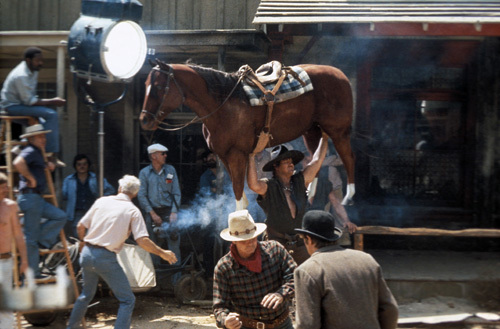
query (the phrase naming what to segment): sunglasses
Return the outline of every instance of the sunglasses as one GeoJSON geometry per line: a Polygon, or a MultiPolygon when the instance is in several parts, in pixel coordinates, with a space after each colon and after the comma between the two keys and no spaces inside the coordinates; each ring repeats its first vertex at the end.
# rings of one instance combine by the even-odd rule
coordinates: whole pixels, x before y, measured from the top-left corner
{"type": "Polygon", "coordinates": [[[167,152],[163,151],[165,152],[157,152],[161,155],[162,155],[166,156],[167,154],[167,152]]]}

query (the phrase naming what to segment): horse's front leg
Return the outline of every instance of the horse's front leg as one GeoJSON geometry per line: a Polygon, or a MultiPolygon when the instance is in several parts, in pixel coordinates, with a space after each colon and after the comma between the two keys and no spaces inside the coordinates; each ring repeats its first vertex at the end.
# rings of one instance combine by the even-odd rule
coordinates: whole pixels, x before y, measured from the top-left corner
{"type": "Polygon", "coordinates": [[[221,161],[223,161],[230,174],[233,186],[233,190],[235,195],[236,201],[236,210],[240,210],[248,208],[248,201],[244,193],[244,184],[248,160],[248,155],[238,150],[232,150],[227,153],[229,154],[221,161]]]}

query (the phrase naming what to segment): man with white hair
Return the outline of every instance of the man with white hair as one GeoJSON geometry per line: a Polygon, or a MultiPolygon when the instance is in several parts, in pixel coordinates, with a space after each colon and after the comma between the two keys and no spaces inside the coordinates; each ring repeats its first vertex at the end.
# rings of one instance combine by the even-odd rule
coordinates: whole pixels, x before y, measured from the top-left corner
{"type": "Polygon", "coordinates": [[[132,203],[132,199],[137,196],[140,186],[140,180],[134,176],[126,175],[119,182],[118,195],[102,197],[95,202],[91,208],[79,222],[77,228],[79,239],[85,242],[80,258],[80,264],[82,268],[83,286],[82,292],[76,301],[69,320],[67,329],[79,328],[88,306],[95,294],[99,278],[103,279],[110,288],[120,303],[115,324],[115,328],[125,329],[130,328],[132,313],[136,301],[127,278],[122,268],[117,261],[117,255],[123,247],[125,241],[131,233],[139,246],[149,252],[159,256],[171,264],[178,260],[172,251],[162,249],[149,239],[147,230],[140,210],[132,203]]]}

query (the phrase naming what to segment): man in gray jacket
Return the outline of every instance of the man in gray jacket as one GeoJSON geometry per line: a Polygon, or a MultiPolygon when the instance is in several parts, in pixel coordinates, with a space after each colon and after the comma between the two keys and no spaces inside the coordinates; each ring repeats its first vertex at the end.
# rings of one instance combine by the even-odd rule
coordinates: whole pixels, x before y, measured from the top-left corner
{"type": "Polygon", "coordinates": [[[311,257],[296,269],[294,273],[296,304],[296,329],[345,329],[393,329],[397,328],[398,312],[398,306],[384,279],[380,266],[369,254],[357,250],[345,249],[338,245],[336,241],[340,238],[342,231],[335,227],[335,219],[330,213],[318,210],[313,210],[306,213],[303,218],[302,228],[294,230],[300,234],[311,257]]]}

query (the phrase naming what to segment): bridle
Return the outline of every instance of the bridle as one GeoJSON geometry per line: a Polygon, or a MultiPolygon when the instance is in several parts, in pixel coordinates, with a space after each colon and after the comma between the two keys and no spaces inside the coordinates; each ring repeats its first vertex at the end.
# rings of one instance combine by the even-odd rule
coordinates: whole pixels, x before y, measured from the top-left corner
{"type": "MultiPolygon", "coordinates": [[[[182,124],[176,125],[169,124],[158,119],[159,116],[163,116],[164,112],[162,110],[165,100],[170,88],[170,82],[172,81],[174,82],[182,97],[181,105],[184,104],[185,98],[184,93],[182,89],[176,79],[172,68],[168,65],[168,71],[163,69],[158,66],[152,67],[152,71],[157,71],[166,75],[167,77],[167,81],[164,89],[164,93],[159,107],[159,111],[155,114],[143,109],[140,113],[144,113],[147,115],[152,116],[156,123],[158,123],[158,129],[173,131],[181,129],[192,123],[191,121],[186,124],[182,124]],[[161,126],[163,125],[177,127],[175,128],[166,128],[161,126]]],[[[152,79],[150,83],[152,89],[154,84],[154,79],[152,74],[152,79]]],[[[156,93],[156,90],[152,91],[152,92],[156,93]]],[[[192,121],[196,119],[195,117],[192,121]]]]}
{"type": "MultiPolygon", "coordinates": [[[[141,112],[153,117],[155,121],[158,125],[158,129],[166,131],[176,131],[184,128],[194,123],[201,122],[215,113],[224,105],[231,96],[236,89],[238,85],[244,77],[243,75],[240,76],[237,82],[229,94],[225,99],[215,110],[208,114],[202,117],[196,117],[184,124],[171,124],[162,121],[158,119],[159,115],[160,117],[165,113],[161,110],[162,108],[167,94],[170,88],[170,82],[173,81],[178,89],[182,97],[181,105],[185,103],[185,98],[184,93],[181,87],[175,78],[174,71],[172,67],[168,65],[168,70],[164,70],[158,66],[156,66],[151,69],[157,72],[167,75],[167,81],[166,85],[164,89],[164,93],[160,104],[158,113],[154,114],[146,110],[141,110],[141,112]],[[162,126],[170,126],[175,128],[167,128],[162,126]]],[[[154,83],[154,78],[150,83],[151,89],[154,83]]]]}

